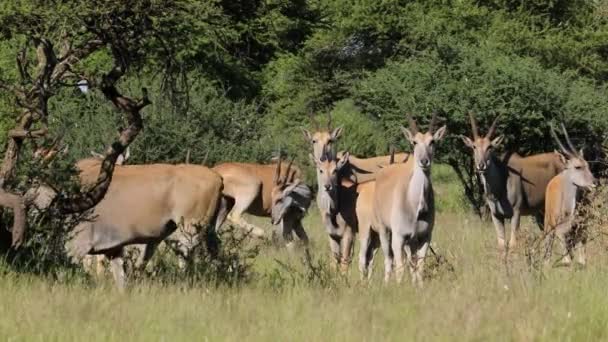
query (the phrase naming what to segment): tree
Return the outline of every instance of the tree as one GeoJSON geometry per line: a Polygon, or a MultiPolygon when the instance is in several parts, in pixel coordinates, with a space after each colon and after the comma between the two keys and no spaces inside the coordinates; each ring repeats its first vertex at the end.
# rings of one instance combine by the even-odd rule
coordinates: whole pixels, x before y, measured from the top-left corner
{"type": "Polygon", "coordinates": [[[167,18],[166,13],[184,8],[187,4],[182,1],[171,1],[159,2],[144,0],[119,1],[103,0],[88,2],[66,0],[49,4],[43,1],[27,1],[0,5],[1,44],[12,49],[16,56],[16,69],[0,73],[0,86],[13,100],[12,113],[8,113],[15,121],[15,127],[8,132],[8,140],[3,161],[0,167],[0,206],[9,207],[14,211],[13,237],[12,246],[18,246],[22,243],[26,224],[26,206],[29,199],[11,189],[14,185],[11,181],[27,140],[36,149],[38,140],[49,135],[49,102],[67,89],[73,89],[84,81],[89,90],[99,91],[123,114],[126,126],[120,129],[120,137],[107,147],[96,184],[84,191],[70,194],[60,189],[52,206],[59,216],[89,210],[103,198],[111,182],[116,159],[136,137],[143,127],[141,110],[150,103],[146,88],[142,89],[142,97],[137,99],[124,95],[117,89],[120,80],[145,66],[148,59],[162,57],[169,59],[172,54],[148,52],[155,46],[168,43],[168,33],[159,29],[158,24],[167,18]]]}

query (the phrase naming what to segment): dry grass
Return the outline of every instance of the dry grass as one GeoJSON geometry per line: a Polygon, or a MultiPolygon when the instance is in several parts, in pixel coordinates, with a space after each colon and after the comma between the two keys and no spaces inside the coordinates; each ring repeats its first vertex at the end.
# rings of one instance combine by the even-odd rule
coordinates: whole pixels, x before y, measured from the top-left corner
{"type": "MultiPolygon", "coordinates": [[[[76,280],[61,282],[7,273],[0,284],[0,340],[207,340],[211,341],[268,340],[310,341],[317,340],[514,340],[605,340],[608,336],[608,303],[605,287],[608,282],[607,258],[596,245],[591,247],[589,265],[585,270],[552,269],[543,277],[528,270],[524,258],[515,256],[507,269],[494,252],[494,232],[490,225],[469,217],[443,213],[438,220],[435,238],[437,252],[446,257],[454,267],[453,273],[441,265],[423,291],[414,290],[409,284],[384,286],[381,281],[382,256],[378,255],[374,280],[369,284],[359,282],[355,264],[348,279],[332,278],[325,282],[318,281],[303,264],[301,255],[290,255],[282,249],[270,247],[264,249],[255,264],[256,277],[251,284],[238,288],[207,288],[203,286],[161,285],[153,279],[134,285],[125,295],[117,294],[110,282],[91,286],[76,280]]],[[[313,239],[314,265],[326,259],[327,247],[317,216],[313,214],[307,219],[306,226],[313,239]]],[[[532,224],[525,224],[525,229],[536,232],[532,224]]]]}

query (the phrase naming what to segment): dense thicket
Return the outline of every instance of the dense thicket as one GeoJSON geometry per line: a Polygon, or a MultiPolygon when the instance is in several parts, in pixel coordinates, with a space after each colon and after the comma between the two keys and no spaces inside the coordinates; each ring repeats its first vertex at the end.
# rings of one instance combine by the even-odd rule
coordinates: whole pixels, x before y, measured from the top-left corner
{"type": "MultiPolygon", "coordinates": [[[[550,121],[564,121],[576,144],[585,145],[597,154],[604,139],[608,101],[608,5],[607,1],[503,0],[321,0],[210,1],[178,0],[139,0],[53,1],[23,0],[0,3],[0,79],[10,84],[21,83],[15,57],[31,37],[46,37],[60,44],[66,36],[78,39],[90,29],[91,18],[128,13],[122,19],[96,28],[111,35],[123,28],[138,39],[130,41],[128,58],[132,65],[118,85],[125,94],[139,94],[140,88],[147,87],[152,104],[143,110],[144,130],[132,145],[132,162],[181,162],[190,154],[190,161],[211,164],[224,160],[266,161],[278,147],[307,165],[306,146],[298,128],[309,125],[308,113],[332,114],[334,121],[346,127],[339,146],[363,157],[388,152],[390,145],[408,149],[397,127],[405,122],[405,113],[412,113],[424,123],[431,112],[437,109],[449,128],[450,138],[443,142],[436,158],[457,168],[470,188],[468,152],[456,135],[470,133],[465,113],[471,109],[485,128],[496,113],[502,113],[498,129],[506,135],[505,147],[524,154],[554,149],[548,130],[550,121]]],[[[102,151],[125,122],[95,87],[85,94],[69,83],[59,88],[49,101],[49,135],[35,145],[50,144],[58,137],[70,148],[63,159],[67,166],[93,151],[102,151]]],[[[105,74],[112,68],[114,51],[110,47],[94,53],[74,66],[79,75],[105,74]]],[[[9,92],[0,93],[0,141],[4,142],[21,109],[9,92]]],[[[27,141],[17,178],[23,183],[33,175],[28,169],[33,144],[27,141]]],[[[50,177],[67,171],[54,165],[42,172],[50,177]]],[[[24,190],[20,182],[12,182],[12,190],[24,190]]]]}

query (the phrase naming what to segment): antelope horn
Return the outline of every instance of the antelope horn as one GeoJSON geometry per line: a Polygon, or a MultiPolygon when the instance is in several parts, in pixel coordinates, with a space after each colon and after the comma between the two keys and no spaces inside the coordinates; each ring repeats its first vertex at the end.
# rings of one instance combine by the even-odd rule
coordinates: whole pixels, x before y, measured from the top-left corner
{"type": "Polygon", "coordinates": [[[274,178],[275,184],[279,184],[280,183],[281,165],[282,158],[280,153],[280,149],[279,147],[277,167],[275,172],[275,176],[274,178]]]}
{"type": "Polygon", "coordinates": [[[418,132],[418,128],[416,123],[414,119],[412,118],[411,114],[412,113],[408,114],[408,122],[409,120],[410,131],[412,134],[416,134],[418,132]]]}
{"type": "Polygon", "coordinates": [[[395,153],[395,147],[391,145],[390,148],[390,155],[389,164],[393,164],[394,163],[395,153]]]}
{"type": "Polygon", "coordinates": [[[312,111],[310,111],[309,114],[310,120],[314,127],[318,132],[319,129],[319,124],[314,115],[312,111]]]}
{"type": "Polygon", "coordinates": [[[468,113],[473,134],[473,136],[476,140],[479,136],[477,122],[472,111],[469,111],[468,113]]]}
{"type": "Polygon", "coordinates": [[[429,132],[431,135],[434,131],[437,119],[437,111],[434,111],[432,115],[432,116],[429,127],[429,132]]]}
{"type": "Polygon", "coordinates": [[[577,154],[577,150],[576,149],[572,143],[570,139],[567,131],[563,123],[561,123],[561,127],[564,133],[565,138],[567,143],[570,148],[570,149],[573,154],[577,154]]]}
{"type": "Polygon", "coordinates": [[[490,127],[486,136],[488,139],[492,137],[495,131],[497,122],[501,115],[501,113],[499,113],[495,118],[490,127]]]}
{"type": "Polygon", "coordinates": [[[331,132],[332,118],[331,113],[329,112],[326,114],[328,115],[327,130],[331,132]]]}
{"type": "Polygon", "coordinates": [[[286,172],[285,174],[283,183],[287,183],[289,180],[288,178],[290,173],[293,162],[295,158],[293,157],[292,157],[289,162],[287,167],[286,172]]]}
{"type": "Polygon", "coordinates": [[[555,131],[552,123],[550,123],[550,131],[552,136],[562,151],[562,153],[566,154],[567,156],[571,156],[571,152],[566,149],[560,140],[556,132],[555,131]]]}

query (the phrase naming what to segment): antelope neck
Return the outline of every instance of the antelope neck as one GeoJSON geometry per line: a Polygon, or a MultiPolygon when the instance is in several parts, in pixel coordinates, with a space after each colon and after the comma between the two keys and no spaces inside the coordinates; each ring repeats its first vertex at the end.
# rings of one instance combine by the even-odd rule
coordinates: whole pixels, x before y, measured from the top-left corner
{"type": "Polygon", "coordinates": [[[317,180],[318,186],[317,199],[317,203],[320,209],[328,213],[333,214],[337,213],[338,205],[338,195],[337,191],[340,184],[338,184],[333,188],[331,192],[326,191],[321,184],[320,180],[320,176],[317,171],[317,180]]]}
{"type": "Polygon", "coordinates": [[[493,152],[490,156],[489,162],[485,173],[481,173],[482,182],[484,187],[484,192],[489,200],[496,200],[506,194],[506,176],[508,172],[506,164],[502,161],[498,159],[493,152]]]}

